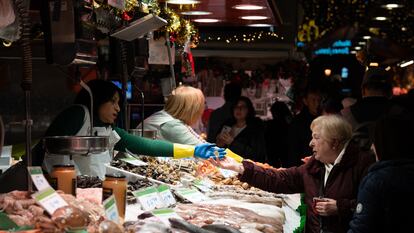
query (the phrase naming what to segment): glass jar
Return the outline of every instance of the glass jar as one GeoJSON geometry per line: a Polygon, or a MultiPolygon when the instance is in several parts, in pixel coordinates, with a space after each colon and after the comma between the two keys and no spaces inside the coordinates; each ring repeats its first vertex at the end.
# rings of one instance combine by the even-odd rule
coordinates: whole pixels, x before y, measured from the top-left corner
{"type": "Polygon", "coordinates": [[[115,198],[119,216],[122,219],[124,219],[125,213],[126,197],[127,185],[126,176],[119,173],[115,173],[113,174],[106,174],[102,185],[103,191],[103,197],[102,199],[103,201],[110,197],[113,194],[115,198]]]}
{"type": "Polygon", "coordinates": [[[51,184],[55,189],[60,190],[67,194],[70,194],[75,195],[76,185],[76,173],[74,165],[67,165],[55,165],[54,164],[52,173],[50,174],[51,180],[51,184]]]}

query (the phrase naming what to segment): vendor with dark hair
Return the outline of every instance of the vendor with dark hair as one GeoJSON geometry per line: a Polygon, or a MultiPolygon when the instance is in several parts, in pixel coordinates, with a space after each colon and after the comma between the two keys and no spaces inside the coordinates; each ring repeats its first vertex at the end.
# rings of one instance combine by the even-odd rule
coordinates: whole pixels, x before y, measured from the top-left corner
{"type": "MultiPolygon", "coordinates": [[[[221,157],[227,153],[222,149],[217,147],[212,144],[201,144],[197,146],[192,146],[172,143],[164,141],[148,139],[131,135],[124,130],[113,125],[120,111],[120,103],[122,103],[121,90],[112,83],[104,80],[93,80],[87,83],[93,94],[94,105],[93,110],[94,114],[93,129],[93,135],[98,136],[109,136],[110,150],[114,149],[125,152],[127,150],[137,154],[143,154],[156,156],[180,158],[196,156],[205,159],[215,155],[217,151],[221,157]]],[[[89,95],[85,89],[81,89],[75,100],[75,104],[64,110],[55,118],[47,130],[44,136],[86,136],[90,134],[90,100],[89,95]]],[[[111,158],[110,152],[108,151],[99,154],[91,154],[87,156],[73,155],[72,158],[78,174],[94,176],[104,177],[105,173],[105,168],[104,164],[110,162],[111,158]]],[[[27,190],[27,174],[25,162],[21,162],[8,170],[0,178],[0,193],[15,190],[27,190]]],[[[73,163],[69,160],[69,156],[55,155],[49,155],[45,151],[41,140],[34,148],[32,153],[33,159],[33,166],[43,166],[49,173],[55,164],[62,164],[73,163]]]]}

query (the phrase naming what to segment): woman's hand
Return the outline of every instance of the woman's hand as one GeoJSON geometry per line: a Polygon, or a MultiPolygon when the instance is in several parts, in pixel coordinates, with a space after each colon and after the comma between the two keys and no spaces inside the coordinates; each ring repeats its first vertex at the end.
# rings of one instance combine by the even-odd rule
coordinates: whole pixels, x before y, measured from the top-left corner
{"type": "Polygon", "coordinates": [[[336,200],[328,198],[323,198],[323,200],[318,201],[316,204],[315,209],[319,215],[323,216],[327,216],[336,215],[338,212],[336,201],[336,200]]]}
{"type": "MultiPolygon", "coordinates": [[[[233,142],[234,138],[230,135],[231,134],[227,132],[223,132],[219,134],[217,138],[217,142],[221,142],[220,143],[225,145],[229,145],[233,142]]],[[[220,146],[221,145],[217,144],[218,145],[220,146]]]]}
{"type": "Polygon", "coordinates": [[[244,169],[243,165],[237,162],[233,159],[229,157],[225,157],[224,159],[209,159],[210,162],[214,165],[221,168],[230,170],[240,173],[238,174],[243,174],[244,170],[244,169]]]}

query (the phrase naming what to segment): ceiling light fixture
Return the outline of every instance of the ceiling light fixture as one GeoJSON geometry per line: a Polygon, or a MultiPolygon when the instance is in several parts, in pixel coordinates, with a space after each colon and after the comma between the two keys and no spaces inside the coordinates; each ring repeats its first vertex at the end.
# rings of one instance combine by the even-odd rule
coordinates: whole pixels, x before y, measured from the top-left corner
{"type": "Polygon", "coordinates": [[[359,46],[355,46],[354,49],[357,50],[361,50],[361,47],[359,46]]]}
{"type": "Polygon", "coordinates": [[[405,27],[401,27],[402,32],[403,31],[407,31],[407,28],[405,27]]]}
{"type": "Polygon", "coordinates": [[[390,10],[397,8],[399,8],[403,6],[404,5],[393,3],[391,4],[386,4],[381,6],[384,8],[386,8],[390,10]]]}
{"type": "Polygon", "coordinates": [[[371,36],[367,35],[368,36],[363,36],[363,39],[367,39],[365,40],[371,39],[371,36]]]}
{"type": "Polygon", "coordinates": [[[387,71],[391,70],[391,68],[392,67],[388,66],[384,69],[387,71]]]}
{"type": "Polygon", "coordinates": [[[170,4],[186,5],[189,4],[187,5],[192,4],[196,4],[200,3],[200,1],[192,0],[168,0],[167,3],[170,4]]]}
{"type": "Polygon", "coordinates": [[[250,24],[246,26],[253,27],[271,27],[274,25],[268,24],[250,24]]]}
{"type": "Polygon", "coordinates": [[[257,5],[247,4],[238,4],[240,5],[236,5],[232,7],[232,8],[240,10],[259,10],[267,8],[262,6],[257,5]]]}
{"type": "Polygon", "coordinates": [[[377,16],[379,17],[375,17],[374,19],[379,21],[383,21],[387,20],[387,17],[381,16],[377,16]]]}
{"type": "Polygon", "coordinates": [[[218,19],[206,18],[202,18],[200,19],[195,19],[194,22],[201,23],[215,23],[220,21],[218,19]]]}
{"type": "Polygon", "coordinates": [[[268,17],[264,16],[253,15],[251,16],[244,16],[240,17],[241,19],[248,20],[261,20],[268,19],[268,17]]]}
{"type": "Polygon", "coordinates": [[[354,50],[351,50],[350,53],[352,54],[356,54],[358,52],[354,50]]]}
{"type": "Polygon", "coordinates": [[[213,12],[201,11],[184,11],[186,12],[181,12],[182,15],[186,15],[193,16],[198,15],[196,16],[205,15],[211,15],[212,13],[213,12]]]}
{"type": "Polygon", "coordinates": [[[372,67],[378,67],[379,65],[380,64],[376,62],[373,62],[369,63],[369,66],[372,67]]]}
{"type": "Polygon", "coordinates": [[[324,72],[325,76],[330,76],[332,72],[332,70],[330,69],[325,69],[324,72]]]}
{"type": "Polygon", "coordinates": [[[367,43],[364,41],[359,41],[358,44],[361,45],[365,45],[367,43]]]}
{"type": "Polygon", "coordinates": [[[409,60],[411,61],[404,62],[400,64],[400,66],[401,68],[414,64],[414,60],[409,60]]]}

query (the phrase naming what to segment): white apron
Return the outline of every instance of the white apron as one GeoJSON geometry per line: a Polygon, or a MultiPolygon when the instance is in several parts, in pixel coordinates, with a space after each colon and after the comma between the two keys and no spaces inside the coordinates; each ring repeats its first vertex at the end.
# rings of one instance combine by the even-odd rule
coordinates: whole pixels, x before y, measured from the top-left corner
{"type": "MultiPolygon", "coordinates": [[[[109,136],[109,149],[101,153],[95,154],[90,154],[87,156],[76,155],[72,155],[72,161],[69,155],[57,155],[45,154],[45,158],[43,164],[43,168],[49,173],[51,173],[54,165],[67,164],[72,164],[74,165],[78,175],[98,176],[101,180],[105,178],[106,168],[103,164],[109,163],[112,159],[112,153],[114,145],[120,140],[119,135],[113,130],[111,126],[106,127],[93,127],[93,135],[102,136],[109,136]]],[[[81,105],[85,111],[85,116],[83,126],[75,136],[88,136],[90,127],[90,118],[88,109],[85,106],[81,105]]]]}

